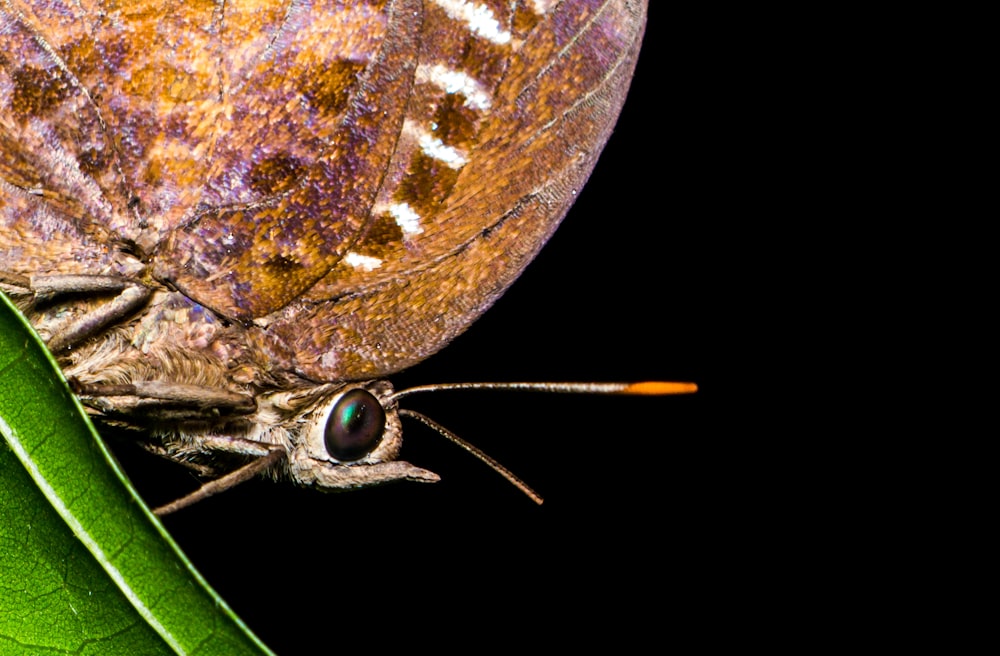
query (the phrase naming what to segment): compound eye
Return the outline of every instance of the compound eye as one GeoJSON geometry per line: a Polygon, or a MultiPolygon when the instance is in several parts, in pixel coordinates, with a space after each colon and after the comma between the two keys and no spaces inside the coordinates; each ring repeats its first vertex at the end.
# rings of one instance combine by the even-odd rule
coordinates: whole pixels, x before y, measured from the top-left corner
{"type": "Polygon", "coordinates": [[[359,459],[371,452],[380,443],[386,421],[386,415],[379,401],[370,393],[362,389],[354,389],[344,394],[337,402],[329,416],[325,430],[325,445],[330,455],[340,461],[351,461],[359,459]]]}

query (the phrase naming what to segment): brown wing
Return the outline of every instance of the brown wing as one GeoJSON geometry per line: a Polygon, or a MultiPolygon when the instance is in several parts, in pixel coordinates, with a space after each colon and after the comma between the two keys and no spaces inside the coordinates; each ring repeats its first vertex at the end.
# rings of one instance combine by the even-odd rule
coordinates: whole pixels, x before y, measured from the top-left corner
{"type": "Polygon", "coordinates": [[[476,318],[512,282],[556,226],[587,176],[616,118],[630,78],[645,18],[644,0],[375,0],[351,3],[166,3],[8,2],[0,8],[0,223],[10,235],[0,238],[5,260],[22,270],[20,243],[40,251],[85,252],[71,270],[113,269],[117,248],[143,253],[158,276],[225,316],[254,322],[276,365],[321,380],[368,377],[401,369],[438,350],[476,318]],[[39,220],[61,246],[40,243],[39,220]]]}
{"type": "Polygon", "coordinates": [[[57,9],[47,6],[34,11],[20,4],[0,3],[0,269],[25,274],[41,272],[66,273],[92,272],[105,273],[112,267],[115,251],[110,238],[116,220],[127,208],[127,200],[117,193],[106,193],[116,186],[115,172],[111,168],[115,146],[108,136],[93,99],[79,80],[67,67],[67,60],[74,62],[84,56],[68,32],[64,42],[52,44],[40,37],[39,26],[49,24],[58,32],[63,17],[57,9]],[[61,56],[54,49],[66,45],[61,56]]]}
{"type": "MultiPolygon", "coordinates": [[[[442,348],[490,306],[516,278],[556,228],[591,171],[617,117],[632,74],[645,21],[645,3],[623,0],[528,2],[512,16],[509,55],[501,81],[490,97],[490,108],[471,145],[461,144],[465,161],[441,200],[414,208],[424,232],[410,236],[387,258],[381,240],[373,238],[372,255],[380,270],[395,273],[374,284],[341,285],[351,277],[343,262],[307,295],[271,318],[262,338],[270,344],[272,359],[318,380],[373,378],[406,368],[442,348]]],[[[389,196],[383,188],[381,204],[410,202],[407,176],[389,196]]],[[[408,169],[427,186],[440,178],[421,177],[421,152],[408,169]]],[[[363,256],[369,244],[363,241],[354,248],[363,256]]],[[[434,66],[429,58],[421,66],[434,66]]]]}

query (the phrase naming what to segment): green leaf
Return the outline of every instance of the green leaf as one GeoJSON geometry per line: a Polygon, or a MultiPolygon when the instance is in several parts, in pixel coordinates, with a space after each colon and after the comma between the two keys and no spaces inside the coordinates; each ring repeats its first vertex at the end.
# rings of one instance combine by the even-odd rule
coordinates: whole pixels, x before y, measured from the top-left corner
{"type": "Polygon", "coordinates": [[[6,296],[0,293],[0,431],[6,440],[0,445],[0,654],[270,654],[269,650],[251,633],[197,573],[136,494],[101,441],[47,350],[6,296]]]}

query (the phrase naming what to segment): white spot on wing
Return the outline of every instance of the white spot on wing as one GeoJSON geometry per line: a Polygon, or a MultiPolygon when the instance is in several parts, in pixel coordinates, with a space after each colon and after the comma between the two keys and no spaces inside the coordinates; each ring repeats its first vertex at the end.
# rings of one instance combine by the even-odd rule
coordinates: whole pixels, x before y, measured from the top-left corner
{"type": "Polygon", "coordinates": [[[423,228],[419,225],[420,217],[407,203],[394,203],[387,208],[389,213],[393,216],[397,224],[404,234],[418,234],[423,232],[423,228]]]}
{"type": "Polygon", "coordinates": [[[383,261],[378,258],[363,255],[353,252],[348,252],[344,257],[344,261],[351,266],[362,271],[368,272],[381,267],[383,261]]]}
{"type": "Polygon", "coordinates": [[[428,133],[420,136],[420,147],[425,154],[444,163],[448,166],[455,169],[461,168],[466,162],[465,158],[455,149],[446,145],[439,139],[432,137],[428,133]]]}
{"type": "Polygon", "coordinates": [[[545,15],[557,4],[558,0],[532,0],[532,7],[535,13],[539,15],[545,15]]]}
{"type": "Polygon", "coordinates": [[[458,169],[464,166],[467,161],[463,153],[456,149],[447,145],[412,121],[404,121],[403,131],[411,135],[416,139],[421,150],[424,154],[445,164],[451,168],[458,169]]]}
{"type": "Polygon", "coordinates": [[[466,99],[464,105],[477,110],[488,110],[491,105],[490,95],[484,91],[481,84],[475,79],[461,71],[455,70],[439,64],[433,66],[421,65],[417,68],[416,75],[417,82],[429,82],[449,94],[461,93],[466,99]]]}
{"type": "Polygon", "coordinates": [[[498,22],[488,7],[471,3],[464,0],[433,0],[454,20],[464,22],[472,33],[500,45],[508,43],[511,39],[511,35],[507,30],[502,30],[498,22]]]}

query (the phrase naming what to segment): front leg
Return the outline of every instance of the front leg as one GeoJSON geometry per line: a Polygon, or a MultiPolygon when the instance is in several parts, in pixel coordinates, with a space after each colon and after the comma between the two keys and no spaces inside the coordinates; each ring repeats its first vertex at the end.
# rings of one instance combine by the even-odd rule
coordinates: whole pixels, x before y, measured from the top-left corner
{"type": "Polygon", "coordinates": [[[252,414],[258,408],[252,396],[219,388],[164,381],[138,381],[126,384],[86,384],[70,379],[71,386],[84,404],[95,409],[107,418],[135,418],[154,419],[161,422],[181,422],[187,420],[214,420],[220,418],[252,414]]]}
{"type": "Polygon", "coordinates": [[[287,451],[282,445],[266,444],[245,439],[220,436],[205,436],[200,438],[197,447],[200,452],[219,452],[253,457],[254,460],[219,478],[206,483],[191,493],[153,510],[154,514],[161,517],[196,503],[216,494],[223,492],[266,472],[288,458],[287,451]]]}

